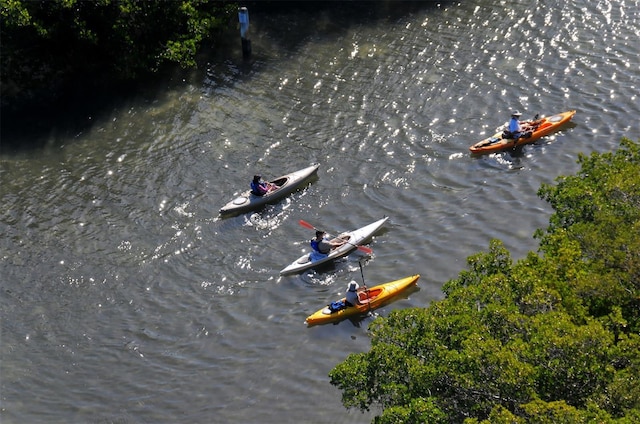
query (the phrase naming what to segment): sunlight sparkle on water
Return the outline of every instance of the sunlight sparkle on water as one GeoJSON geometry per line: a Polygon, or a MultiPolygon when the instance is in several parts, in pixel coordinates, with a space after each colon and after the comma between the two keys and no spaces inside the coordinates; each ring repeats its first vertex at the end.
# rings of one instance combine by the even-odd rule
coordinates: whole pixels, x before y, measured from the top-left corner
{"type": "Polygon", "coordinates": [[[359,49],[359,47],[357,43],[353,43],[353,49],[351,53],[350,54],[351,59],[355,58],[357,56],[359,49]]]}

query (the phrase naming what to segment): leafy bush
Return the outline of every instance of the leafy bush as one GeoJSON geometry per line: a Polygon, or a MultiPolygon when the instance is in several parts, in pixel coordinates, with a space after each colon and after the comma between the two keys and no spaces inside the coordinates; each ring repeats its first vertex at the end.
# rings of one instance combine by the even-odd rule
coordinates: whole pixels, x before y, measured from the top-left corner
{"type": "Polygon", "coordinates": [[[156,71],[165,63],[177,63],[184,67],[195,66],[195,56],[200,45],[206,40],[211,40],[218,30],[225,27],[237,10],[237,3],[211,0],[149,1],[125,0],[105,0],[91,1],[69,0],[30,1],[24,0],[5,0],[0,8],[2,51],[2,65],[1,69],[3,97],[28,96],[39,90],[48,89],[54,84],[74,79],[78,76],[127,80],[156,71]]]}
{"type": "Polygon", "coordinates": [[[640,186],[640,151],[637,143],[624,138],[617,153],[581,157],[582,170],[577,176],[559,178],[557,186],[543,186],[538,193],[556,209],[545,232],[538,230],[542,256],[532,252],[514,265],[508,252],[499,240],[490,241],[489,251],[468,257],[469,268],[444,285],[445,299],[427,307],[393,311],[388,318],[379,318],[370,325],[371,347],[369,352],[350,355],[329,373],[331,384],[341,389],[344,406],[367,410],[373,403],[381,406],[384,412],[374,420],[379,423],[412,422],[457,423],[521,423],[592,422],[631,423],[640,418],[640,324],[639,320],[640,186]]]}

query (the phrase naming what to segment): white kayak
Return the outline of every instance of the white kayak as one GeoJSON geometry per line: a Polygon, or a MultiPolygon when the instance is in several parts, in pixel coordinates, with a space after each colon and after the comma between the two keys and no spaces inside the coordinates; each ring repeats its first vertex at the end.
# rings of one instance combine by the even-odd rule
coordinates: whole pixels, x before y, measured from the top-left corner
{"type": "Polygon", "coordinates": [[[296,273],[321,265],[348,254],[366,241],[381,228],[388,219],[388,216],[384,218],[358,229],[340,234],[336,239],[348,240],[347,242],[331,251],[328,255],[316,259],[317,254],[309,253],[305,254],[289,265],[280,271],[280,275],[284,275],[296,273]]]}
{"type": "Polygon", "coordinates": [[[278,188],[262,196],[258,196],[253,194],[250,189],[242,193],[220,209],[220,214],[225,215],[233,213],[242,213],[252,210],[269,203],[275,202],[296,190],[300,185],[315,173],[316,173],[320,165],[315,164],[308,167],[282,176],[274,179],[268,182],[278,187],[278,188]]]}

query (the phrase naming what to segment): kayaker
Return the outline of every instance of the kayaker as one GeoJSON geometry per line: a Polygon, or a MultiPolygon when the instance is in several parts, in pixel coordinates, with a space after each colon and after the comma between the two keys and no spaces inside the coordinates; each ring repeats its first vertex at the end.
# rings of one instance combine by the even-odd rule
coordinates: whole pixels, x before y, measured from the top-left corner
{"type": "Polygon", "coordinates": [[[309,242],[313,250],[311,259],[322,258],[327,256],[330,252],[334,248],[342,246],[346,241],[339,240],[329,240],[324,237],[326,233],[324,231],[316,230],[316,237],[309,242]]]}
{"type": "Polygon", "coordinates": [[[513,111],[511,115],[511,119],[508,126],[509,134],[509,138],[513,138],[515,142],[516,140],[521,137],[522,133],[522,127],[519,118],[522,114],[518,111],[513,111]]]}
{"type": "Polygon", "coordinates": [[[347,289],[345,302],[347,306],[355,306],[361,303],[358,294],[359,285],[353,279],[348,285],[347,289]]]}
{"type": "MultiPolygon", "coordinates": [[[[520,121],[519,118],[522,114],[518,111],[513,111],[511,117],[507,133],[505,138],[513,139],[515,144],[519,138],[527,138],[531,137],[532,133],[532,121],[520,121]]],[[[537,114],[536,117],[537,120],[537,114]]]]}
{"type": "Polygon", "coordinates": [[[251,189],[253,194],[257,196],[263,196],[273,190],[274,186],[270,183],[262,181],[260,175],[254,175],[253,179],[251,183],[251,189]]]}

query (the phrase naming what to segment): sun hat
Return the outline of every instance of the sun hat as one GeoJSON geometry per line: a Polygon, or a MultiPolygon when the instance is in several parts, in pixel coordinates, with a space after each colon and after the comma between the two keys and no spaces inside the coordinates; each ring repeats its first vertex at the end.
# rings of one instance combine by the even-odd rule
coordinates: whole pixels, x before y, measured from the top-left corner
{"type": "Polygon", "coordinates": [[[511,116],[518,116],[518,117],[522,115],[521,112],[520,112],[516,110],[512,112],[511,116]]]}
{"type": "Polygon", "coordinates": [[[357,281],[352,280],[349,284],[348,287],[348,291],[350,291],[354,292],[358,290],[359,286],[356,282],[357,281]]]}

